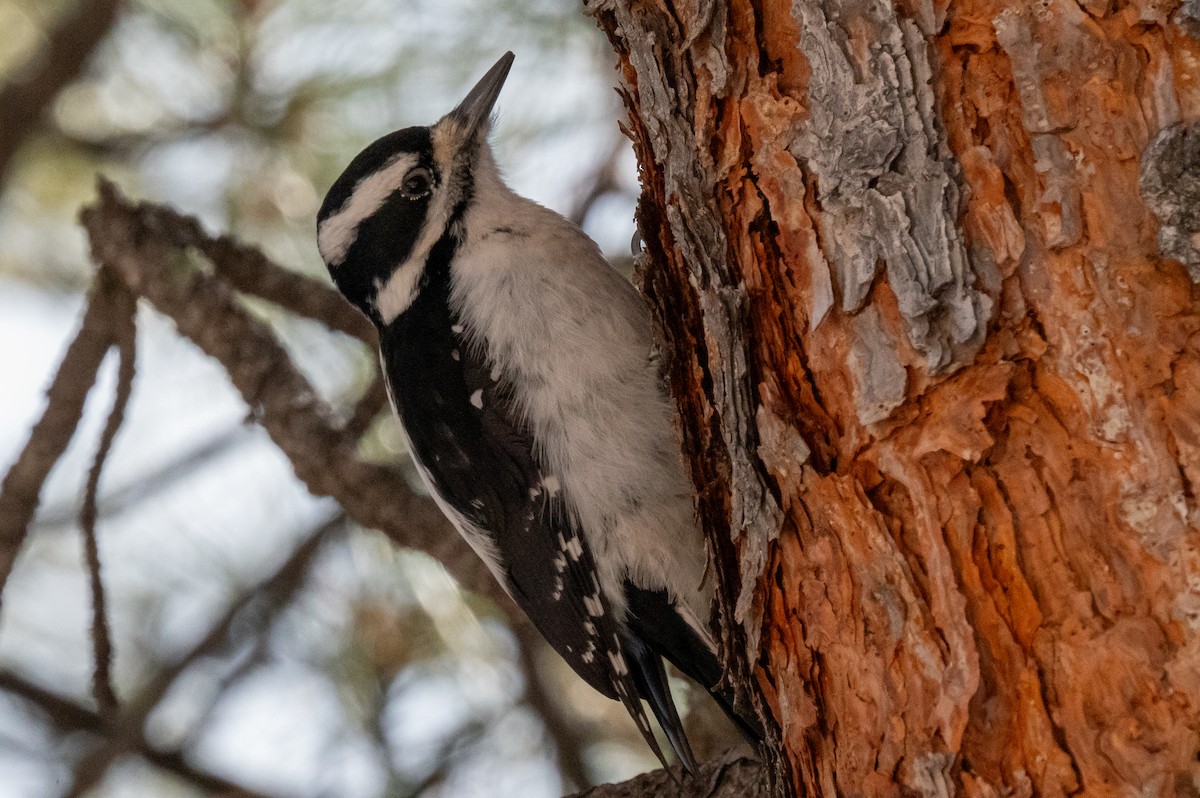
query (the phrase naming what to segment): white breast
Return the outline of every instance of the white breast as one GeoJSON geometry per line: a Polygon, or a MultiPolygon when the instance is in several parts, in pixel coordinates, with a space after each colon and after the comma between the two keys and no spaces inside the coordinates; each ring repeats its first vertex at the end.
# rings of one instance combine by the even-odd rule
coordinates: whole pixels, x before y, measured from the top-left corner
{"type": "Polygon", "coordinates": [[[492,170],[476,174],[476,196],[463,221],[466,237],[453,262],[451,299],[470,329],[485,338],[490,356],[512,384],[519,404],[530,422],[540,448],[538,454],[550,474],[558,478],[592,548],[606,593],[618,613],[624,612],[622,582],[627,576],[642,587],[679,592],[696,617],[707,618],[710,594],[702,585],[706,559],[704,543],[695,521],[691,490],[683,472],[673,424],[673,410],[650,361],[651,329],[648,312],[634,288],[608,265],[594,243],[572,222],[507,190],[492,170]]]}

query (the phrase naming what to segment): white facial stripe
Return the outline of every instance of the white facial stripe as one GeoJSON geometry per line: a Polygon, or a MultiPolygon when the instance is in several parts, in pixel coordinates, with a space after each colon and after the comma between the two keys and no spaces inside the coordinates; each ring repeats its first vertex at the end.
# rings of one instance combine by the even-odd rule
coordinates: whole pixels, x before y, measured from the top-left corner
{"type": "Polygon", "coordinates": [[[416,298],[419,280],[423,271],[425,258],[411,259],[396,270],[379,289],[376,298],[376,307],[385,324],[389,324],[409,307],[416,298]]]}
{"type": "Polygon", "coordinates": [[[318,248],[325,262],[331,266],[340,266],[356,238],[359,225],[367,218],[378,210],[391,194],[401,186],[405,176],[418,162],[418,156],[412,152],[400,156],[380,170],[368,176],[357,183],[348,199],[340,209],[321,223],[318,232],[318,248]]]}
{"type": "Polygon", "coordinates": [[[399,267],[381,288],[376,298],[376,306],[384,323],[389,324],[410,306],[417,294],[419,281],[431,250],[444,233],[451,211],[449,193],[443,187],[433,193],[419,237],[408,260],[399,267]]]}
{"type": "MultiPolygon", "coordinates": [[[[416,298],[420,279],[431,250],[445,232],[453,208],[461,193],[453,189],[453,161],[461,143],[462,130],[452,120],[444,120],[432,129],[433,156],[443,175],[443,183],[435,188],[430,198],[422,228],[409,257],[377,291],[376,307],[384,323],[388,324],[407,309],[416,298]]],[[[358,226],[379,208],[402,183],[405,176],[418,162],[417,155],[409,153],[401,156],[384,168],[359,182],[342,208],[323,222],[318,231],[318,247],[326,263],[334,267],[339,266],[356,239],[358,226]]]]}
{"type": "MultiPolygon", "coordinates": [[[[435,161],[439,164],[445,177],[444,182],[432,193],[421,232],[408,260],[398,268],[382,287],[377,296],[376,306],[384,323],[388,324],[408,308],[416,297],[420,277],[433,247],[445,232],[457,194],[448,188],[452,177],[451,165],[457,128],[445,129],[441,123],[433,129],[433,148],[435,161]]],[[[356,187],[355,196],[360,192],[356,187]]]]}

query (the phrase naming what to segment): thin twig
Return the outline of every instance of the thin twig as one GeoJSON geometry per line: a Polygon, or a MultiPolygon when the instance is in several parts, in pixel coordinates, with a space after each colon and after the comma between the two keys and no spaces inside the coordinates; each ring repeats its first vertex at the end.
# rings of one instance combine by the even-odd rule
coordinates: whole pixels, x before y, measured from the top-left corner
{"type": "Polygon", "coordinates": [[[385,407],[388,401],[385,385],[382,376],[377,370],[371,383],[356,405],[353,412],[342,428],[342,432],[351,439],[357,440],[367,431],[371,424],[385,407]]]}
{"type": "Polygon", "coordinates": [[[46,715],[55,728],[61,731],[71,731],[80,730],[103,735],[108,726],[107,720],[94,710],[80,705],[49,690],[26,680],[9,671],[0,671],[0,690],[18,696],[27,702],[34,705],[46,715]]]}
{"type": "Polygon", "coordinates": [[[47,119],[47,135],[55,141],[78,151],[95,161],[130,161],[136,159],[150,149],[167,144],[176,144],[196,140],[222,130],[234,121],[229,113],[222,112],[201,121],[173,120],[160,126],[143,131],[100,134],[96,131],[78,131],[59,124],[53,119],[47,119]]]}
{"type": "Polygon", "coordinates": [[[191,765],[186,759],[184,753],[178,750],[162,751],[144,744],[138,751],[139,755],[155,766],[180,777],[201,790],[210,794],[215,798],[272,798],[266,794],[234,783],[224,778],[191,765]]]}
{"type": "Polygon", "coordinates": [[[308,536],[273,574],[239,597],[188,652],[160,670],[122,710],[114,722],[105,743],[81,759],[75,767],[73,781],[65,795],[74,798],[82,795],[99,782],[113,762],[123,754],[148,748],[143,734],[146,719],[183,672],[201,657],[216,654],[229,644],[230,630],[250,604],[260,599],[274,606],[283,606],[303,585],[315,557],[331,535],[345,527],[346,518],[340,512],[336,517],[324,523],[308,536]]]}
{"type": "Polygon", "coordinates": [[[233,664],[215,679],[203,706],[195,708],[190,723],[190,727],[178,745],[185,750],[197,744],[210,727],[210,723],[221,707],[221,699],[240,683],[270,660],[272,622],[287,608],[280,600],[269,604],[255,624],[239,623],[238,630],[243,639],[245,652],[239,651],[233,664]]]}
{"type": "Polygon", "coordinates": [[[593,172],[591,179],[571,208],[567,217],[577,224],[582,225],[598,200],[610,193],[620,190],[618,179],[618,169],[621,158],[628,150],[629,144],[625,136],[615,135],[609,151],[604,159],[593,172]]]}
{"type": "Polygon", "coordinates": [[[0,485],[0,597],[38,505],[42,487],[51,470],[66,449],[80,421],[87,396],[95,382],[97,373],[105,355],[113,340],[112,303],[118,291],[123,290],[117,278],[110,270],[101,269],[94,282],[80,328],[64,355],[47,395],[47,406],[31,431],[28,441],[0,485]]]}
{"type": "MultiPolygon", "coordinates": [[[[203,441],[194,448],[163,464],[140,474],[127,484],[106,490],[105,504],[97,507],[97,522],[112,518],[137,506],[138,502],[158,495],[186,479],[211,462],[235,450],[253,439],[246,426],[238,425],[203,441]]],[[[79,516],[74,508],[63,505],[49,505],[40,512],[32,526],[39,532],[73,524],[79,516]]]]}
{"type": "Polygon", "coordinates": [[[117,383],[112,408],[100,439],[87,482],[80,514],[92,600],[91,634],[93,646],[93,694],[100,712],[110,712],[118,706],[111,673],[113,653],[96,529],[98,495],[100,478],[116,435],[122,425],[131,395],[136,366],[136,299],[123,287],[114,293],[111,320],[119,363],[117,383]]]}
{"type": "MultiPolygon", "coordinates": [[[[8,672],[0,672],[0,690],[20,698],[46,715],[55,728],[63,732],[85,732],[98,735],[109,735],[113,733],[113,724],[101,714],[8,672]]],[[[204,790],[224,796],[239,796],[243,798],[270,798],[264,794],[250,790],[188,763],[182,751],[159,750],[144,742],[135,752],[156,766],[178,776],[204,790]]]]}

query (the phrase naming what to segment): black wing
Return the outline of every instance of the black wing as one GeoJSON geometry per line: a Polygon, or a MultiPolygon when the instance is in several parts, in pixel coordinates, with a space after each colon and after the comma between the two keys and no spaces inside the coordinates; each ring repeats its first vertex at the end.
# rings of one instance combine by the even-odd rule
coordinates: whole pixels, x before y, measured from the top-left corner
{"type": "Polygon", "coordinates": [[[521,419],[501,375],[490,369],[487,357],[448,308],[448,288],[435,272],[422,287],[412,305],[381,333],[381,352],[392,398],[406,432],[415,461],[458,527],[504,582],[504,587],[552,646],[585,681],[604,695],[622,700],[652,749],[662,758],[638,696],[639,691],[625,659],[620,632],[601,587],[587,542],[562,500],[556,475],[544,473],[535,454],[532,435],[521,419]]]}

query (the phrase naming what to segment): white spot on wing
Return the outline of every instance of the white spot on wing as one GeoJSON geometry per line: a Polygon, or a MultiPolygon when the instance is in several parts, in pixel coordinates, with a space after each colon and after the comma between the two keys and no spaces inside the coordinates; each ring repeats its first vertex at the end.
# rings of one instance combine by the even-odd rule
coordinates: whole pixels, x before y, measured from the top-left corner
{"type": "Polygon", "coordinates": [[[562,487],[559,480],[555,475],[547,475],[542,478],[541,483],[548,493],[552,496],[556,495],[562,487]]]}
{"type": "MultiPolygon", "coordinates": [[[[581,542],[577,536],[573,536],[568,541],[561,532],[558,535],[558,541],[561,551],[569,555],[574,562],[580,560],[583,551],[581,542]]],[[[598,584],[593,577],[593,584],[597,586],[595,591],[599,592],[598,584]]]]}
{"type": "Polygon", "coordinates": [[[583,601],[588,614],[594,617],[602,617],[604,613],[603,603],[599,593],[591,596],[584,596],[583,601]]]}
{"type": "Polygon", "coordinates": [[[483,393],[482,389],[478,389],[471,394],[470,401],[471,404],[478,409],[483,409],[483,393]]]}
{"type": "Polygon", "coordinates": [[[464,331],[464,326],[461,324],[453,324],[451,327],[452,332],[456,334],[462,334],[464,331]]]}
{"type": "Polygon", "coordinates": [[[451,358],[455,361],[459,361],[461,357],[460,353],[458,349],[452,349],[450,355],[451,353],[451,358]]]}
{"type": "Polygon", "coordinates": [[[626,676],[630,674],[625,660],[622,654],[618,651],[609,651],[608,656],[614,672],[620,676],[626,676]]]}
{"type": "Polygon", "coordinates": [[[500,380],[501,374],[501,370],[498,364],[492,368],[490,374],[490,378],[494,383],[500,380]]]}

